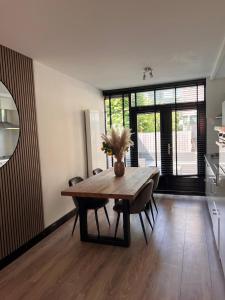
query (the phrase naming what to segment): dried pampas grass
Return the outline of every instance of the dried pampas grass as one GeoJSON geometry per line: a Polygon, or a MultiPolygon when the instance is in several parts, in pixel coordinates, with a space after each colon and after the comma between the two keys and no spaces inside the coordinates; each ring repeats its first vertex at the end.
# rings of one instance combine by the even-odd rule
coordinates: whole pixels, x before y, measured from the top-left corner
{"type": "Polygon", "coordinates": [[[133,144],[133,140],[132,142],[131,137],[132,134],[130,129],[128,128],[123,128],[119,129],[119,128],[112,127],[109,133],[107,134],[102,134],[103,146],[102,150],[106,153],[110,155],[114,155],[118,161],[121,161],[123,157],[125,152],[128,151],[129,147],[134,145],[133,144]]]}

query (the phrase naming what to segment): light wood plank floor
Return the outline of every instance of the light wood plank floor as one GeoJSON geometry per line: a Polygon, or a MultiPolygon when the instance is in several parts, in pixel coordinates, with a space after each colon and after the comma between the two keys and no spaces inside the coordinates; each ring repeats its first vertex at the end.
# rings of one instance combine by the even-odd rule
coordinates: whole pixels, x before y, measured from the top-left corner
{"type": "MultiPolygon", "coordinates": [[[[221,267],[215,247],[205,202],[203,197],[157,195],[159,206],[159,212],[153,233],[145,219],[145,225],[148,235],[149,243],[146,247],[138,216],[131,216],[132,243],[130,248],[123,248],[83,243],[79,242],[79,224],[72,238],[71,234],[73,220],[68,222],[6,268],[0,272],[0,299],[53,299],[89,299],[93,300],[108,299],[141,299],[174,300],[178,299],[187,300],[220,300],[225,299],[225,286],[221,267]]],[[[114,232],[116,216],[109,206],[111,223],[111,229],[108,228],[104,213],[100,213],[100,226],[101,232],[114,232]]],[[[91,232],[96,231],[94,217],[91,213],[89,217],[91,232]]],[[[120,233],[122,228],[120,223],[120,233]]]]}

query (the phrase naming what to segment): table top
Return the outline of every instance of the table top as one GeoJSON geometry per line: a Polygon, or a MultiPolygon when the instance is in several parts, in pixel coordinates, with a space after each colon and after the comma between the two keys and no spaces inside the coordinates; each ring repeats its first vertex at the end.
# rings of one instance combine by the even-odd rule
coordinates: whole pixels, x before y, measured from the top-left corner
{"type": "Polygon", "coordinates": [[[153,177],[154,174],[159,171],[157,167],[126,167],[124,176],[120,177],[115,176],[113,168],[108,169],[79,183],[72,187],[70,187],[65,190],[61,192],[61,195],[66,196],[85,197],[96,198],[105,198],[122,199],[133,200],[136,196],[146,181],[153,177]]]}

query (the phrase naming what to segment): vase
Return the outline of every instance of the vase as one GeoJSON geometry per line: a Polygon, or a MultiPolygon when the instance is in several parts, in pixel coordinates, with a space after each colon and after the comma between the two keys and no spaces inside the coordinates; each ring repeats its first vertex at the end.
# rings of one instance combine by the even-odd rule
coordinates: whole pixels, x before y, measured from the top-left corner
{"type": "Polygon", "coordinates": [[[114,164],[114,172],[116,177],[120,177],[124,175],[125,171],[125,165],[123,161],[116,161],[114,164]]]}

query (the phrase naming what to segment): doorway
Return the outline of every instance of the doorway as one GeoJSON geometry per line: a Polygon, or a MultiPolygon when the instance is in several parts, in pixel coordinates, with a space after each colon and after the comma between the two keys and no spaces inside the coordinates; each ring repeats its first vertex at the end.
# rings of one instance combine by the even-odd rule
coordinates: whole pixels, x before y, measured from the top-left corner
{"type": "Polygon", "coordinates": [[[176,109],[173,107],[163,106],[152,112],[152,108],[146,108],[142,111],[134,109],[132,115],[132,120],[131,124],[134,134],[133,138],[134,142],[134,147],[131,156],[131,165],[143,167],[156,166],[160,169],[161,177],[159,188],[162,192],[194,193],[204,191],[204,182],[199,177],[198,172],[199,166],[198,155],[198,113],[197,108],[193,108],[189,109],[185,108],[176,109]]]}

